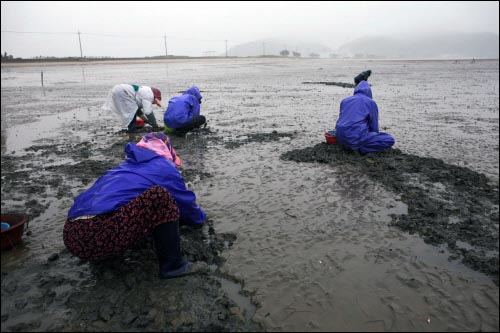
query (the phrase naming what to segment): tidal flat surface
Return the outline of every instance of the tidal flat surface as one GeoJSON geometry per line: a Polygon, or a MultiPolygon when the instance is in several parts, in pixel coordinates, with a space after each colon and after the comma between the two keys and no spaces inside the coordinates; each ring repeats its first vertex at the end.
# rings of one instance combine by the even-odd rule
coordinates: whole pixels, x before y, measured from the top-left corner
{"type": "Polygon", "coordinates": [[[30,215],[29,233],[15,250],[2,253],[2,331],[74,330],[293,331],[498,331],[498,263],[499,61],[373,61],[318,59],[215,59],[160,62],[15,66],[2,66],[1,110],[2,124],[2,212],[21,211],[30,215]],[[208,118],[208,129],[172,140],[184,163],[182,174],[210,218],[204,231],[183,230],[183,251],[189,258],[206,261],[213,268],[210,272],[165,283],[158,280],[156,258],[147,243],[105,266],[83,263],[66,252],[62,240],[63,223],[74,197],[90,186],[104,171],[123,161],[125,143],[140,140],[140,136],[120,133],[120,120],[99,110],[111,88],[117,83],[134,83],[157,87],[162,91],[164,107],[154,109],[160,123],[169,98],[196,84],[203,93],[202,114],[208,118]],[[368,68],[373,72],[369,80],[380,113],[379,126],[397,139],[393,150],[384,155],[360,157],[324,144],[323,130],[334,127],[341,100],[352,94],[352,87],[303,82],[352,82],[355,75],[368,68]],[[468,186],[479,194],[480,202],[467,202],[468,186]],[[423,227],[448,222],[450,231],[423,227]],[[477,179],[472,188],[464,179],[477,179]]]}

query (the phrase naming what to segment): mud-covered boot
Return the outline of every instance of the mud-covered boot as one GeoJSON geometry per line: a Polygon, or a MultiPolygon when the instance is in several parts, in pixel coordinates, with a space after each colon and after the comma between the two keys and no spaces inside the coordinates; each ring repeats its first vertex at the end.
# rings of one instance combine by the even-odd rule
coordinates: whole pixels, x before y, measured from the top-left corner
{"type": "Polygon", "coordinates": [[[146,115],[148,122],[153,128],[154,129],[160,128],[159,127],[154,114],[152,111],[149,115],[146,115]]]}
{"type": "Polygon", "coordinates": [[[371,70],[366,70],[357,75],[354,79],[355,85],[356,85],[360,84],[358,83],[364,80],[366,82],[371,74],[371,70]]]}
{"type": "Polygon", "coordinates": [[[193,264],[183,259],[181,255],[180,246],[179,226],[177,221],[174,223],[164,223],[156,227],[153,233],[156,250],[159,261],[159,274],[160,278],[165,279],[175,278],[194,273],[193,268],[193,264]]]}

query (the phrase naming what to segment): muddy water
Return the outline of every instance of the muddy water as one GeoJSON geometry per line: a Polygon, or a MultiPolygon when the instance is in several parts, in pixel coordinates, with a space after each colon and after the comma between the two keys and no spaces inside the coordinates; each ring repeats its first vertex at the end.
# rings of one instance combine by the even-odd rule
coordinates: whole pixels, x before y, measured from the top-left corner
{"type": "MultiPolygon", "coordinates": [[[[393,226],[395,216],[413,216],[413,207],[402,191],[372,177],[356,163],[318,163],[313,155],[303,154],[308,160],[282,158],[283,154],[295,150],[315,151],[325,129],[334,127],[341,99],[353,93],[351,88],[302,82],[351,82],[353,76],[364,69],[372,69],[372,90],[380,111],[380,128],[396,137],[396,148],[410,156],[439,159],[446,165],[461,167],[486,177],[498,198],[498,135],[499,102],[498,61],[463,62],[429,61],[372,61],[243,59],[204,61],[173,61],[169,63],[2,67],[2,211],[25,209],[32,216],[30,226],[32,233],[17,250],[2,255],[2,330],[60,330],[76,308],[83,312],[79,329],[119,330],[129,326],[142,329],[172,328],[203,330],[218,328],[233,330],[255,330],[246,323],[254,321],[271,331],[323,331],[327,330],[418,331],[463,330],[498,331],[498,287],[490,274],[463,263],[455,247],[469,249],[478,245],[460,239],[451,249],[446,242],[424,242],[426,236],[393,226]],[[210,218],[214,233],[227,246],[217,251],[222,258],[209,260],[217,269],[203,278],[187,278],[176,288],[203,288],[203,281],[235,280],[220,287],[232,311],[195,309],[193,313],[178,308],[164,312],[164,304],[147,301],[148,282],[158,288],[154,277],[147,275],[133,294],[124,287],[109,295],[104,291],[109,283],[119,284],[125,263],[110,271],[84,266],[65,252],[61,241],[62,222],[74,196],[88,187],[101,171],[121,161],[123,143],[137,138],[118,133],[120,123],[110,115],[98,110],[112,85],[120,82],[142,83],[161,88],[166,105],[167,98],[196,83],[204,93],[202,112],[208,119],[211,133],[178,139],[175,144],[185,164],[184,174],[210,218]],[[126,295],[152,312],[140,313],[132,306],[118,309],[93,305],[84,292],[90,283],[99,297],[123,300],[126,295]],[[46,259],[56,252],[61,258],[54,263],[46,259]],[[31,297],[39,303],[33,306],[22,301],[31,297]],[[194,318],[202,318],[213,326],[202,325],[194,318]],[[234,296],[238,286],[243,286],[242,295],[234,296]],[[44,71],[44,88],[40,81],[40,71],[44,71]],[[69,292],[78,286],[80,294],[69,292]]],[[[404,186],[425,185],[431,202],[449,188],[432,182],[417,171],[409,174],[404,186]]],[[[487,206],[489,216],[497,216],[489,231],[497,246],[476,248],[496,260],[496,274],[498,278],[498,201],[487,206]]],[[[181,304],[189,304],[188,298],[179,293],[171,297],[181,304]]],[[[470,212],[460,212],[451,218],[459,221],[472,216],[470,212]]],[[[217,290],[206,289],[206,299],[216,299],[217,290]]],[[[186,247],[194,258],[203,250],[186,247]]],[[[153,258],[145,272],[155,272],[153,258]]],[[[156,108],[156,118],[162,119],[162,111],[156,108]]],[[[132,265],[136,272],[143,266],[132,265]]]]}

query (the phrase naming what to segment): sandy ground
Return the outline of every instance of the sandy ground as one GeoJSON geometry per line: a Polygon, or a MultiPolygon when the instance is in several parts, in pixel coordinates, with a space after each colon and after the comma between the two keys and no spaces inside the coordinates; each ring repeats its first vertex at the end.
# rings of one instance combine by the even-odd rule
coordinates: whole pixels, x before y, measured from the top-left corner
{"type": "MultiPolygon", "coordinates": [[[[499,100],[498,61],[461,62],[445,61],[364,61],[276,59],[220,59],[212,60],[49,66],[2,66],[2,212],[20,211],[30,215],[29,229],[19,247],[2,254],[2,331],[253,331],[258,330],[281,331],[498,331],[498,138],[499,100]],[[111,86],[122,81],[160,87],[165,100],[196,83],[205,95],[201,113],[208,117],[210,129],[172,140],[184,163],[182,174],[210,218],[202,230],[182,229],[183,252],[188,258],[207,262],[209,272],[166,282],[157,279],[157,263],[148,240],[118,259],[98,264],[82,263],[63,248],[61,228],[74,197],[89,187],[96,178],[123,159],[125,143],[138,140],[140,136],[120,133],[118,119],[99,110],[111,86]],[[379,107],[381,128],[396,137],[395,148],[382,154],[361,156],[324,143],[323,130],[334,127],[341,99],[352,94],[352,88],[311,82],[352,82],[352,76],[369,67],[373,72],[370,82],[379,107]],[[44,88],[39,78],[44,71],[44,88]]],[[[155,109],[160,120],[164,110],[155,109]]]]}

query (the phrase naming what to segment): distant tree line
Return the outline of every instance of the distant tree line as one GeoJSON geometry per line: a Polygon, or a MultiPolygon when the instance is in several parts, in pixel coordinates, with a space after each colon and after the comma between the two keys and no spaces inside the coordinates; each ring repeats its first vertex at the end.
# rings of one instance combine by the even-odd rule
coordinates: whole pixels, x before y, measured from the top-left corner
{"type": "Polygon", "coordinates": [[[5,53],[1,55],[1,60],[11,60],[15,58],[11,55],[7,54],[7,52],[3,52],[5,53]]]}
{"type": "MultiPolygon", "coordinates": [[[[290,51],[289,51],[285,49],[280,52],[280,55],[286,57],[290,55],[290,51]]],[[[301,53],[293,51],[292,52],[293,57],[301,57],[301,53]]]]}

